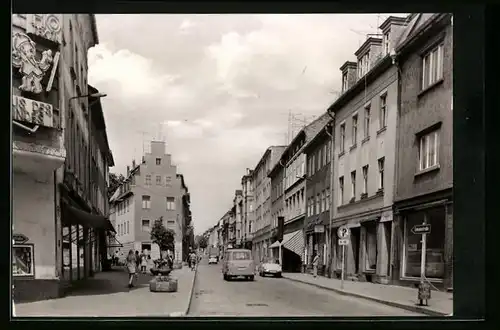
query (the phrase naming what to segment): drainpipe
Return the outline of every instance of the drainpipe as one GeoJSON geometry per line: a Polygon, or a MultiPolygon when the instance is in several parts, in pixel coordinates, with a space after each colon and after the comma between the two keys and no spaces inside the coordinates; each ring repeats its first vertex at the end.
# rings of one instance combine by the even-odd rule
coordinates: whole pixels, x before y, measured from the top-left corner
{"type": "Polygon", "coordinates": [[[330,117],[331,117],[331,121],[330,125],[332,130],[332,134],[328,132],[327,127],[325,127],[325,132],[329,135],[331,143],[330,152],[330,194],[329,221],[329,225],[327,237],[328,237],[328,254],[327,252],[328,258],[328,276],[331,277],[332,271],[332,251],[333,243],[331,230],[332,226],[333,213],[334,203],[333,204],[334,196],[333,194],[334,190],[333,188],[334,184],[334,161],[333,163],[334,155],[334,138],[335,118],[335,114],[331,114],[329,110],[327,112],[330,117]]]}
{"type": "MultiPolygon", "coordinates": [[[[398,147],[399,143],[399,113],[401,110],[401,92],[402,84],[401,80],[402,76],[402,71],[400,65],[398,61],[398,55],[393,48],[390,54],[392,60],[392,64],[396,66],[397,72],[397,110],[396,121],[395,152],[395,158],[394,177],[393,184],[394,196],[397,192],[398,172],[399,174],[397,163],[398,165],[399,149],[398,147]]],[[[393,209],[393,219],[391,223],[391,238],[389,256],[389,267],[387,276],[390,280],[394,272],[393,271],[395,256],[395,249],[394,244],[396,233],[395,231],[397,227],[394,221],[394,207],[393,209]]]]}

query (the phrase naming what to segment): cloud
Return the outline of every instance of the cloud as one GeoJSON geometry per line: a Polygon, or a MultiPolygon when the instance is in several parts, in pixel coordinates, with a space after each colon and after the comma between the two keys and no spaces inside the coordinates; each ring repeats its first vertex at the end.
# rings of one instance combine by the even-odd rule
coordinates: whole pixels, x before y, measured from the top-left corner
{"type": "Polygon", "coordinates": [[[89,82],[101,91],[108,94],[103,103],[110,144],[117,164],[113,171],[122,173],[133,158],[138,159],[150,140],[160,135],[167,141],[167,149],[184,175],[192,196],[192,210],[196,233],[200,232],[217,222],[227,209],[247,167],[253,169],[268,146],[284,144],[287,131],[287,116],[289,111],[296,113],[296,117],[308,117],[321,114],[334,98],[335,91],[339,91],[341,79],[339,68],[346,60],[355,60],[354,53],[367,37],[358,31],[377,32],[375,27],[383,21],[376,15],[237,15],[97,15],[98,32],[102,43],[89,50],[89,82]]]}

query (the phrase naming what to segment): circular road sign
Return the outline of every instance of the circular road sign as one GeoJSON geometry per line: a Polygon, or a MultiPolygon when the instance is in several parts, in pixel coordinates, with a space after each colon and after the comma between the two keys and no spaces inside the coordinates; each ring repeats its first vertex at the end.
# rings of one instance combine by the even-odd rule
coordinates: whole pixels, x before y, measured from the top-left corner
{"type": "Polygon", "coordinates": [[[348,238],[350,234],[350,230],[345,226],[340,226],[342,227],[339,227],[337,232],[339,240],[340,239],[344,239],[348,238]]]}

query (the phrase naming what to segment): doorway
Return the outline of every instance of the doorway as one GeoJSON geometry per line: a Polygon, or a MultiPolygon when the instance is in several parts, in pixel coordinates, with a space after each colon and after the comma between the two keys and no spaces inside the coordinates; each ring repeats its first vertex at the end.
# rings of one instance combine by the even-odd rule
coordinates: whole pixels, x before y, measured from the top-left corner
{"type": "Polygon", "coordinates": [[[385,239],[387,246],[387,254],[389,257],[389,259],[387,263],[387,273],[389,277],[392,276],[391,269],[391,263],[392,239],[392,222],[385,222],[383,223],[384,227],[385,239]]]}
{"type": "Polygon", "coordinates": [[[356,228],[351,228],[351,239],[353,255],[355,274],[359,274],[359,266],[360,246],[360,227],[354,227],[356,228]]]}
{"type": "Polygon", "coordinates": [[[149,255],[149,254],[151,251],[151,244],[147,243],[142,243],[141,246],[141,253],[143,253],[149,255]]]}

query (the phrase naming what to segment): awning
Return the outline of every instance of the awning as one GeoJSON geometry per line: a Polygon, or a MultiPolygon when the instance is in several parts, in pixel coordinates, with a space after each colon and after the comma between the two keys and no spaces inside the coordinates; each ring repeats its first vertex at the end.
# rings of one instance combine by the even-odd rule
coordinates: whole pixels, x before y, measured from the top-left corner
{"type": "Polygon", "coordinates": [[[116,236],[111,236],[110,234],[109,239],[107,246],[108,248],[119,247],[123,247],[123,244],[117,240],[116,236]]]}
{"type": "Polygon", "coordinates": [[[269,246],[269,248],[277,248],[282,244],[278,241],[275,241],[274,243],[269,246]]]}
{"type": "Polygon", "coordinates": [[[96,229],[102,229],[111,231],[116,232],[108,218],[103,216],[99,215],[92,214],[76,208],[67,204],[63,202],[61,205],[61,209],[65,225],[74,225],[78,224],[96,229]]]}
{"type": "Polygon", "coordinates": [[[304,239],[302,230],[300,230],[287,234],[284,235],[284,238],[282,242],[282,246],[298,255],[302,258],[302,256],[304,248],[304,239]]]}

